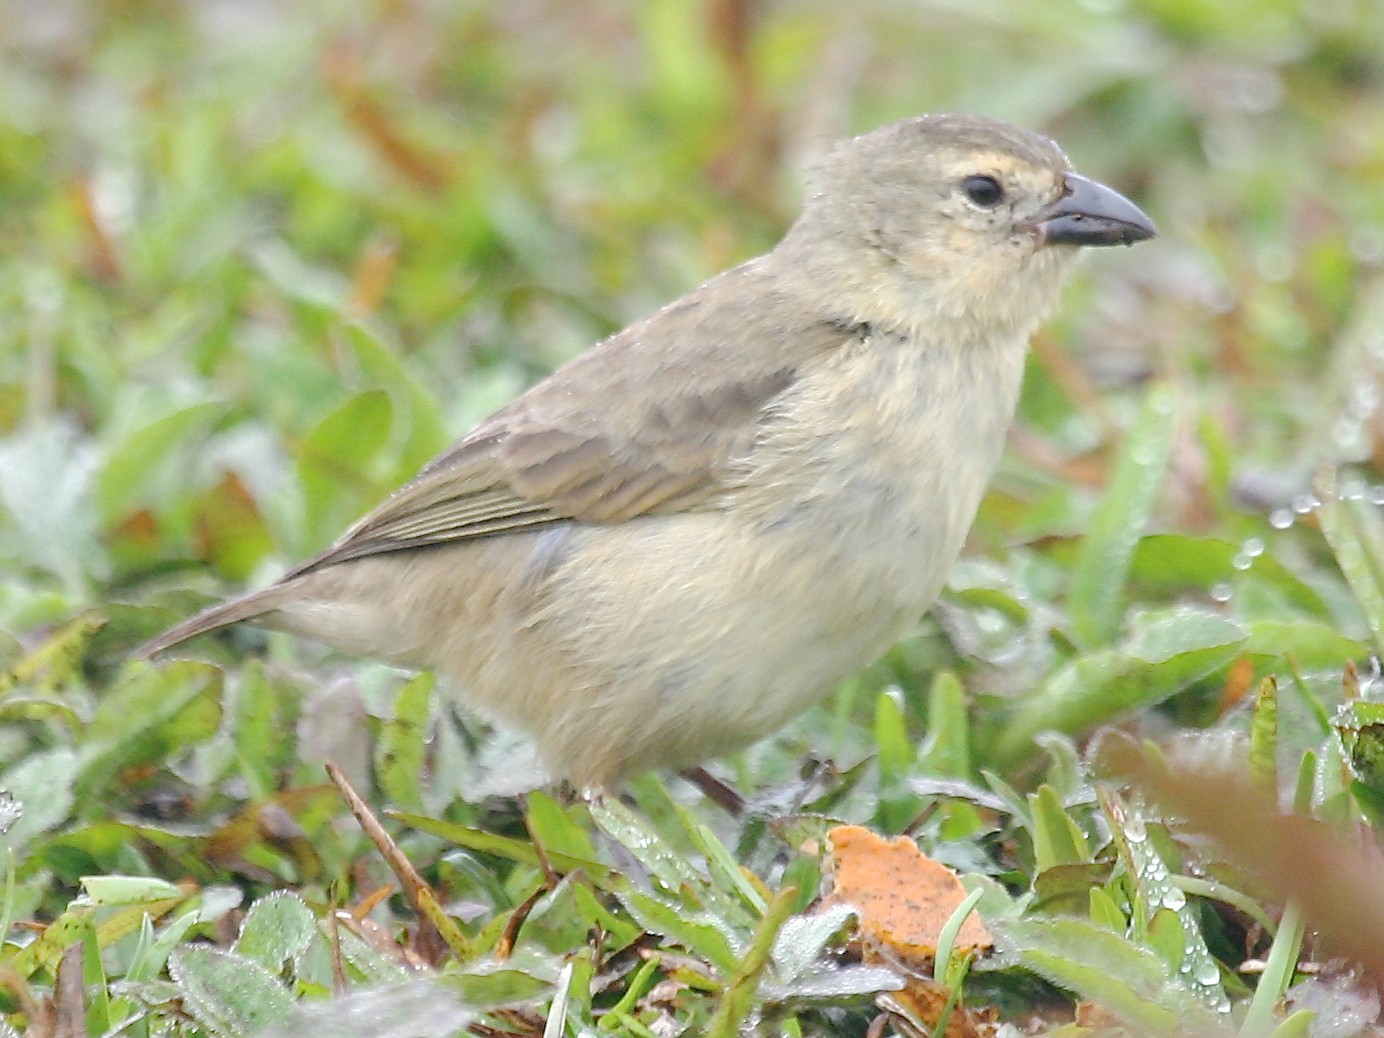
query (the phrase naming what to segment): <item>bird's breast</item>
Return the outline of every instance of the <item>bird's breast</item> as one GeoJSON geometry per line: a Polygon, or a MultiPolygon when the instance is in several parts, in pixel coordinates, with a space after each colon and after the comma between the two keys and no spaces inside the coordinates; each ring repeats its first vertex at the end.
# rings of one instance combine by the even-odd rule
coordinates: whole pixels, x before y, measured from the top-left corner
{"type": "Polygon", "coordinates": [[[752,452],[744,461],[734,507],[758,526],[768,550],[802,553],[801,565],[820,567],[824,579],[856,600],[860,609],[920,611],[935,598],[960,549],[1002,449],[1018,396],[1025,351],[1023,339],[963,344],[931,344],[901,337],[875,336],[846,349],[804,375],[767,415],[752,452]]]}

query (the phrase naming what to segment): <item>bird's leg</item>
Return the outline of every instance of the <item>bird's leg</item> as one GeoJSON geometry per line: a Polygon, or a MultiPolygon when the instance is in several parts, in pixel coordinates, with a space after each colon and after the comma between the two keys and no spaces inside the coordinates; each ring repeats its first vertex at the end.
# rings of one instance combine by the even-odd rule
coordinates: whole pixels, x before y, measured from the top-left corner
{"type": "Polygon", "coordinates": [[[713,775],[700,765],[680,772],[681,776],[693,785],[711,801],[721,807],[734,818],[741,818],[745,807],[745,798],[731,786],[713,775]]]}

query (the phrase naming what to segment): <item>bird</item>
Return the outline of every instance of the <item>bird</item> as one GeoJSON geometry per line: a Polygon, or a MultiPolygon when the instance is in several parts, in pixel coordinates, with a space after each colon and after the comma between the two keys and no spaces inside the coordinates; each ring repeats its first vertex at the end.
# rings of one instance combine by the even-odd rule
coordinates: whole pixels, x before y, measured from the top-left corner
{"type": "Polygon", "coordinates": [[[264,588],[214,606],[145,643],[135,654],[150,659],[195,636],[243,621],[304,636],[351,654],[436,673],[477,713],[527,734],[550,776],[584,791],[602,791],[645,769],[691,767],[745,746],[777,730],[888,649],[932,606],[963,546],[1015,413],[1030,335],[1051,312],[1083,246],[1131,245],[1157,235],[1150,218],[1116,190],[1078,174],[1055,141],[1002,121],[973,115],[931,114],[892,123],[833,145],[812,169],[800,213],[774,248],[721,274],[572,359],[486,419],[319,553],[264,588]]]}

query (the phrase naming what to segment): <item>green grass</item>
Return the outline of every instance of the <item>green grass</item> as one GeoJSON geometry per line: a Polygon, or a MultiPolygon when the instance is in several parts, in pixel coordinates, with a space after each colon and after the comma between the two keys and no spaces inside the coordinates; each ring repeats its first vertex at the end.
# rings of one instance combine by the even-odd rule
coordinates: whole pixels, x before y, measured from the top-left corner
{"type": "MultiPolygon", "coordinates": [[[[1089,736],[1102,724],[1160,740],[1195,729],[1229,773],[1299,784],[1298,807],[1351,834],[1380,824],[1374,704],[1341,702],[1372,687],[1354,668],[1384,647],[1384,49],[1384,9],[1372,4],[1140,0],[1128,3],[765,5],[719,2],[436,4],[48,4],[11,0],[0,26],[0,783],[0,852],[0,1034],[239,1035],[309,1025],[337,1035],[385,1033],[383,1020],[435,1034],[584,1034],[864,1034],[889,978],[857,960],[847,913],[815,915],[827,828],[837,819],[901,833],[965,875],[1006,951],[938,974],[966,978],[957,1009],[1071,1025],[1074,998],[1093,1001],[1137,1029],[1304,1033],[1303,1005],[1340,1017],[1369,1003],[1336,971],[1279,1000],[1314,956],[1312,902],[1263,879],[1242,853],[1219,854],[1099,760],[1089,736]],[[942,602],[911,636],[780,735],[713,767],[750,799],[734,819],[674,775],[643,775],[602,806],[509,791],[529,774],[522,746],[476,721],[430,682],[246,630],[206,644],[206,663],[132,665],[128,650],[169,623],[316,550],[468,426],[570,355],[775,240],[796,208],[800,168],[813,143],[928,109],[981,111],[1052,133],[1081,169],[1137,198],[1163,230],[1156,243],[1094,256],[1036,345],[1011,446],[942,602]],[[408,895],[323,768],[331,760],[360,794],[419,883],[408,895]]],[[[1371,904],[1378,890],[1341,886],[1339,897],[1371,904]]]]}

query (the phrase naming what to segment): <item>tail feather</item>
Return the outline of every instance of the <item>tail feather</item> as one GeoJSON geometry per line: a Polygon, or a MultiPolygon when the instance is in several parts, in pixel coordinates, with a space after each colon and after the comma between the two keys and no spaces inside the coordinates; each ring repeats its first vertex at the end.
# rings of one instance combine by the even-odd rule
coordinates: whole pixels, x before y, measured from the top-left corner
{"type": "Polygon", "coordinates": [[[284,585],[275,585],[214,606],[176,625],[138,647],[132,654],[134,658],[149,659],[197,636],[243,621],[253,619],[275,610],[292,595],[284,585]]]}

